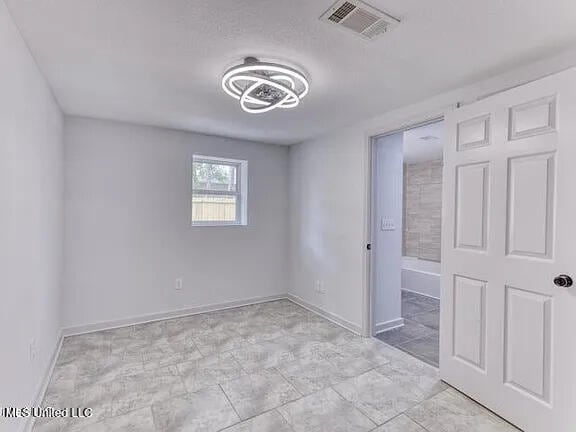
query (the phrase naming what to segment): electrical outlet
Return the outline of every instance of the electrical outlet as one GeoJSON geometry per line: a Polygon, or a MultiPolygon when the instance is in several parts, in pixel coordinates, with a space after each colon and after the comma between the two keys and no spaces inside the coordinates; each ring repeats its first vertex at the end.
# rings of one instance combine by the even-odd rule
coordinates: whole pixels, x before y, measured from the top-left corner
{"type": "Polygon", "coordinates": [[[177,278],[175,281],[175,290],[181,290],[183,287],[183,279],[181,278],[177,278]]]}
{"type": "Polygon", "coordinates": [[[38,353],[36,342],[36,341],[33,337],[30,341],[29,346],[29,358],[30,362],[31,362],[35,361],[36,357],[37,357],[38,353]]]}
{"type": "Polygon", "coordinates": [[[326,292],[324,286],[323,281],[321,280],[316,280],[314,288],[315,292],[320,293],[318,294],[323,294],[326,292]]]}

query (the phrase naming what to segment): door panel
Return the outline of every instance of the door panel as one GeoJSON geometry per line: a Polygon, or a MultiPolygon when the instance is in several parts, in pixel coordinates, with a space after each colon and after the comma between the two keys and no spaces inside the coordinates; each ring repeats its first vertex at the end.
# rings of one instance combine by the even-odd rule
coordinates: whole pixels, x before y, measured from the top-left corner
{"type": "Polygon", "coordinates": [[[551,96],[523,104],[510,108],[510,138],[511,140],[524,138],[549,132],[553,132],[556,128],[556,100],[555,96],[551,96]]]}
{"type": "Polygon", "coordinates": [[[471,249],[481,251],[486,250],[487,220],[488,187],[489,169],[488,163],[480,163],[460,166],[457,167],[456,180],[457,185],[456,190],[456,248],[471,249]]]}
{"type": "Polygon", "coordinates": [[[508,162],[508,221],[507,225],[508,233],[507,237],[508,241],[507,249],[508,255],[522,255],[550,259],[553,249],[552,241],[553,233],[555,182],[554,165],[555,157],[554,152],[510,158],[508,162]]]}
{"type": "Polygon", "coordinates": [[[550,378],[551,372],[550,363],[551,312],[551,297],[513,287],[507,286],[506,291],[505,345],[506,359],[505,382],[521,392],[527,392],[544,401],[549,403],[550,378]]]}
{"type": "Polygon", "coordinates": [[[457,147],[459,151],[461,151],[473,148],[482,147],[489,145],[490,127],[490,115],[485,115],[474,118],[458,123],[457,138],[458,145],[457,147]]]}
{"type": "Polygon", "coordinates": [[[454,356],[465,362],[467,362],[482,370],[485,368],[485,290],[486,282],[457,275],[454,278],[454,356]]]}
{"type": "Polygon", "coordinates": [[[576,432],[576,338],[572,335],[576,329],[576,289],[555,287],[553,280],[559,274],[576,275],[576,96],[576,71],[571,69],[490,97],[458,109],[446,115],[446,140],[444,162],[443,210],[441,336],[440,368],[443,379],[527,432],[576,432]]]}

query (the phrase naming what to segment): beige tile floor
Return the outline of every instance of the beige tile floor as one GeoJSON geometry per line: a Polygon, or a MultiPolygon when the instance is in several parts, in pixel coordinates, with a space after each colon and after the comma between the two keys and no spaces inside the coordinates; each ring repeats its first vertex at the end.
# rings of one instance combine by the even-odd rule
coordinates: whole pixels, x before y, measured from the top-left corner
{"type": "Polygon", "coordinates": [[[58,420],[39,419],[34,431],[83,432],[123,431],[128,432],[190,432],[194,431],[259,432],[363,432],[508,432],[516,429],[440,381],[436,369],[378,340],[361,338],[286,300],[282,300],[211,313],[110,330],[66,338],[44,401],[44,406],[63,407],[91,407],[95,413],[90,419],[58,420]]]}

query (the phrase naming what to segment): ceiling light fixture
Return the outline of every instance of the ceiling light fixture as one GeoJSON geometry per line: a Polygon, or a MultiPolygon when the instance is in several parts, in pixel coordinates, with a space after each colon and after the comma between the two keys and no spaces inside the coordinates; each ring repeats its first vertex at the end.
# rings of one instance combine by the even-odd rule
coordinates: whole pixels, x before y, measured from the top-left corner
{"type": "Polygon", "coordinates": [[[299,105],[300,101],[309,92],[309,84],[305,76],[297,70],[280,64],[260,62],[255,57],[246,57],[243,64],[228,69],[222,78],[222,87],[226,93],[238,100],[243,110],[249,113],[262,113],[270,111],[276,108],[293,108],[299,105]]]}

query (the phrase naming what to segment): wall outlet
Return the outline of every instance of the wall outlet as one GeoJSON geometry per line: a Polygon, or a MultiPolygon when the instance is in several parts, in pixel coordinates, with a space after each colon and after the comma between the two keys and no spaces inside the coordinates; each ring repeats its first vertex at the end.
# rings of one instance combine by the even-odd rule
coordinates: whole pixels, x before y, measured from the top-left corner
{"type": "Polygon", "coordinates": [[[323,294],[326,292],[323,281],[321,280],[316,280],[315,283],[314,288],[315,292],[320,293],[318,294],[323,294]]]}
{"type": "Polygon", "coordinates": [[[181,278],[177,278],[175,281],[175,290],[181,290],[183,287],[183,279],[181,278]]]}
{"type": "Polygon", "coordinates": [[[38,351],[36,341],[33,337],[30,341],[29,346],[29,358],[30,362],[34,362],[37,357],[38,353],[38,351]]]}
{"type": "Polygon", "coordinates": [[[385,217],[381,218],[381,230],[384,231],[393,231],[396,229],[395,224],[395,222],[393,218],[383,218],[385,217]]]}

